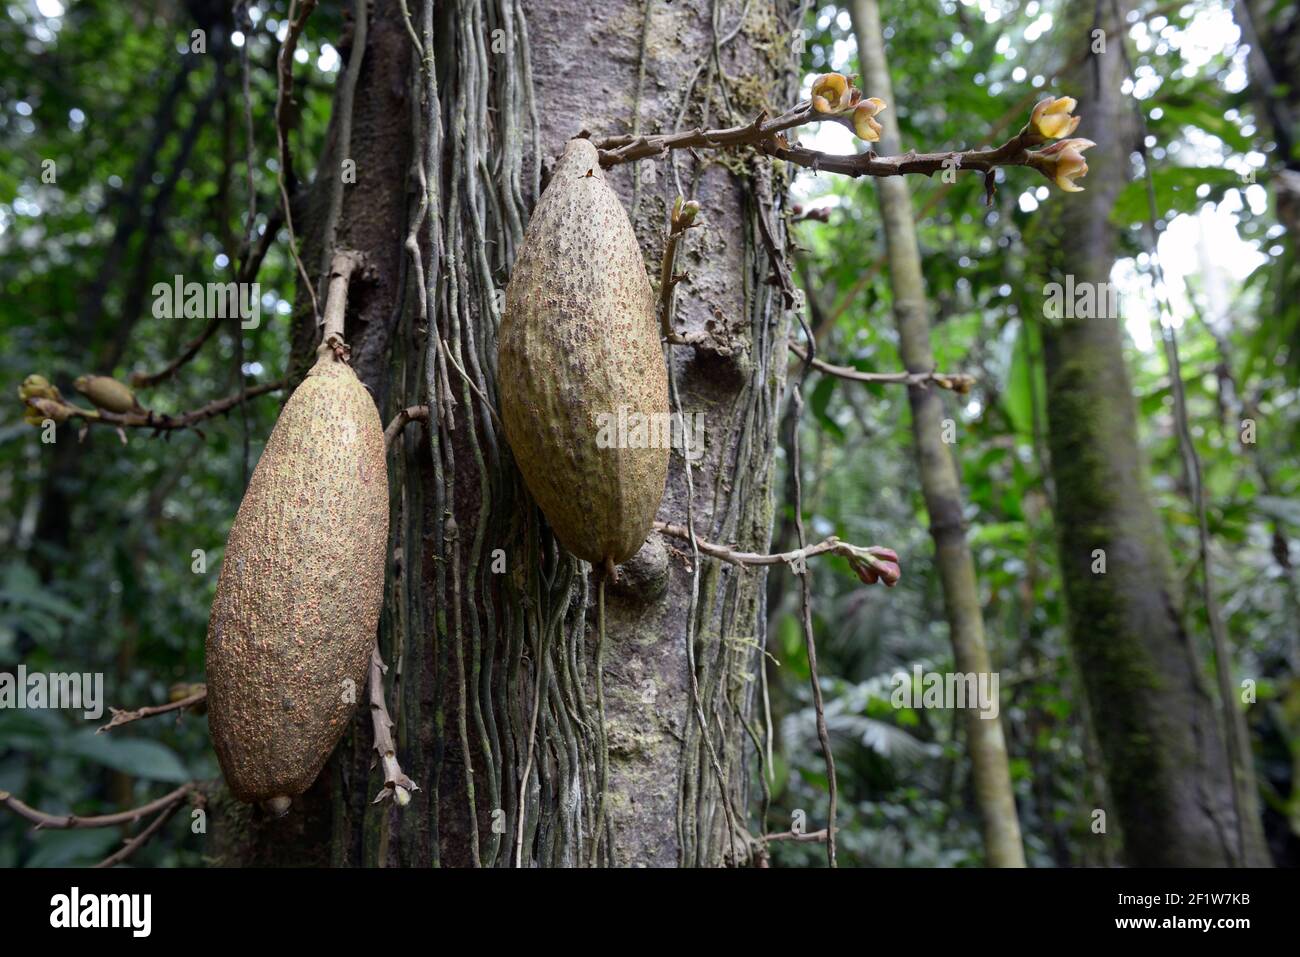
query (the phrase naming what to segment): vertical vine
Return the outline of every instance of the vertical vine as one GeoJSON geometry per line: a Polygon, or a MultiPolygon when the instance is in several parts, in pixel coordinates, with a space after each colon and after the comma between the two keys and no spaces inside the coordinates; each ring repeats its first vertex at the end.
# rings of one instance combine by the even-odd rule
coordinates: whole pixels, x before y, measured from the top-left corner
{"type": "MultiPolygon", "coordinates": [[[[582,128],[613,131],[631,120],[625,103],[606,97],[593,104],[567,73],[575,57],[593,58],[619,88],[644,87],[646,125],[741,116],[792,99],[791,38],[803,9],[782,2],[705,0],[686,9],[630,0],[623,11],[651,33],[633,40],[614,19],[588,25],[592,41],[546,15],[525,19],[521,0],[374,0],[364,60],[358,59],[352,139],[398,170],[379,180],[358,160],[359,184],[344,190],[337,237],[368,260],[349,331],[385,414],[413,405],[428,406],[428,421],[406,428],[391,452],[392,571],[381,632],[399,757],[418,787],[408,806],[374,805],[368,731],[360,721],[314,797],[329,836],[328,855],[337,864],[514,867],[746,862],[753,848],[747,798],[766,739],[752,719],[763,672],[763,571],[730,567],[657,541],[667,591],[635,596],[606,582],[560,547],[525,491],[497,422],[496,345],[503,291],[551,156],[582,128]],[[682,23],[704,58],[662,44],[662,16],[682,23]],[[402,128],[404,151],[384,154],[371,145],[377,123],[402,128]],[[391,204],[382,216],[367,217],[358,190],[391,204]],[[617,49],[636,43],[625,62],[617,49]]],[[[784,246],[778,171],[767,158],[736,154],[697,162],[680,172],[712,220],[711,235],[689,254],[693,288],[680,313],[689,330],[719,329],[735,351],[669,347],[676,409],[706,417],[708,437],[689,443],[691,519],[702,536],[765,552],[770,540],[776,414],[784,384],[788,306],[768,281],[774,264],[759,235],[764,214],[784,246]]],[[[635,225],[647,255],[653,255],[677,177],[644,180],[635,225]]],[[[318,258],[331,192],[322,186],[305,206],[303,256],[318,258]]],[[[675,455],[660,517],[681,521],[687,514],[687,460],[675,455]]],[[[305,829],[297,839],[304,858],[324,852],[305,829]]],[[[260,834],[254,843],[283,852],[288,838],[260,834]]],[[[614,184],[627,202],[632,185],[619,170],[614,184]]],[[[318,168],[338,161],[332,145],[318,168]]]]}

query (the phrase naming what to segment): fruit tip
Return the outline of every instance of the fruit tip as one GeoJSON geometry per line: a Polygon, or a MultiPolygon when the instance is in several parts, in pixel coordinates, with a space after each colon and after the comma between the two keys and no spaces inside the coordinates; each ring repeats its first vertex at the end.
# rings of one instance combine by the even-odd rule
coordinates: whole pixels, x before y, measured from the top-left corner
{"type": "Polygon", "coordinates": [[[290,797],[283,795],[270,798],[262,803],[263,809],[269,813],[272,817],[279,818],[285,816],[290,809],[292,802],[290,797]]]}

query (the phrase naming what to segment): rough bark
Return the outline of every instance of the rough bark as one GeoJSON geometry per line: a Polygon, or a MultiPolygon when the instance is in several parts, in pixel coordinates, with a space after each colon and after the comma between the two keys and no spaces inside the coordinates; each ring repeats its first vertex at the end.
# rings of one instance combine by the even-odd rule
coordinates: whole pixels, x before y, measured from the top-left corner
{"type": "MultiPolygon", "coordinates": [[[[966,538],[960,481],[954,457],[943,438],[945,412],[941,390],[912,385],[909,389],[913,436],[943,591],[956,668],[964,673],[987,673],[993,670],[986,640],[973,559],[966,538]]],[[[930,372],[936,368],[930,342],[931,324],[909,188],[902,176],[877,180],[895,314],[903,361],[909,372],[930,372]]],[[[1023,867],[1025,863],[1017,812],[1010,779],[1006,746],[1000,720],[983,718],[975,708],[966,709],[965,728],[988,865],[998,867],[1023,867]]],[[[850,11],[858,46],[865,95],[880,97],[892,105],[894,100],[884,48],[879,5],[873,0],[852,0],[850,11]]],[[[877,149],[884,156],[902,152],[895,111],[886,111],[879,116],[884,131],[877,149]]]]}
{"type": "MultiPolygon", "coordinates": [[[[1082,675],[1115,806],[1109,822],[1122,828],[1125,859],[1134,866],[1223,866],[1267,863],[1256,818],[1238,823],[1225,738],[1204,675],[1201,655],[1188,631],[1160,522],[1149,498],[1136,429],[1136,411],[1118,315],[1074,319],[1045,316],[1042,323],[1051,461],[1056,490],[1056,520],[1072,647],[1082,675]],[[1099,553],[1105,556],[1105,572],[1096,571],[1099,553]]],[[[1041,212],[1026,239],[1037,256],[1040,282],[1107,284],[1115,257],[1116,236],[1107,216],[1127,177],[1130,115],[1122,97],[1122,27],[1114,20],[1128,5],[1104,6],[1100,23],[1081,5],[1061,27],[1064,58],[1080,45],[1091,45],[1094,26],[1106,31],[1106,48],[1062,77],[1062,90],[1080,101],[1077,109],[1098,145],[1087,154],[1090,169],[1084,193],[1067,197],[1057,193],[1041,212]]]]}
{"type": "MultiPolygon", "coordinates": [[[[567,140],[585,128],[598,135],[745,119],[792,102],[794,9],[783,2],[645,4],[631,0],[577,10],[561,0],[452,0],[435,9],[407,0],[425,58],[417,56],[397,0],[375,0],[353,108],[351,141],[358,182],[345,190],[338,242],[365,256],[364,282],[348,309],[347,333],[357,368],[387,419],[402,405],[430,404],[430,428],[410,426],[390,457],[394,562],[380,631],[401,763],[420,788],[407,808],[367,804],[383,783],[370,767],[368,715],[362,715],[313,788],[280,823],[226,801],[220,860],[254,864],[564,866],[594,863],[628,866],[709,865],[748,860],[753,848],[743,833],[729,833],[725,805],[751,834],[765,829],[745,812],[756,771],[764,574],[702,560],[695,568],[679,544],[653,537],[633,561],[667,570],[665,591],[646,584],[664,576],[628,574],[629,587],[607,594],[604,648],[597,654],[595,577],[559,548],[527,496],[483,397],[494,398],[499,295],[547,171],[567,140]],[[421,212],[419,269],[402,245],[421,212]]],[[[780,186],[765,160],[730,155],[699,163],[685,155],[675,163],[618,167],[608,175],[630,211],[648,266],[660,255],[668,209],[679,188],[700,201],[709,225],[691,232],[678,295],[680,325],[695,333],[720,324],[736,348],[729,354],[673,346],[668,354],[684,412],[705,414],[705,455],[691,470],[692,514],[700,536],[765,552],[770,534],[776,408],[783,383],[788,318],[758,231],[762,215],[782,243],[780,186]]],[[[319,262],[328,183],[339,167],[337,114],[303,227],[305,263],[319,262]]],[[[688,492],[683,457],[675,452],[659,519],[685,522],[688,492]]],[[[305,356],[312,337],[310,317],[300,315],[295,352],[305,356]]]]}

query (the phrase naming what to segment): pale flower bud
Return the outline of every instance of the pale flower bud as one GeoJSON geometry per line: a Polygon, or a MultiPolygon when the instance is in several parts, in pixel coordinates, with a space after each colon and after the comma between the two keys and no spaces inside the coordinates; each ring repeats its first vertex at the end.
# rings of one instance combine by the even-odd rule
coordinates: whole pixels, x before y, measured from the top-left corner
{"type": "Polygon", "coordinates": [[[1059,141],[1046,148],[1031,155],[1031,164],[1053,180],[1063,191],[1074,192],[1083,191],[1083,187],[1075,185],[1075,180],[1087,174],[1088,166],[1081,153],[1096,145],[1093,141],[1082,138],[1073,138],[1059,141]]]}
{"type": "Polygon", "coordinates": [[[821,74],[814,82],[812,89],[812,103],[815,110],[822,113],[836,113],[847,107],[850,102],[850,84],[846,77],[838,73],[821,74]]]}
{"type": "Polygon", "coordinates": [[[1032,111],[1030,121],[1032,126],[1039,134],[1048,139],[1059,139],[1070,136],[1079,125],[1081,118],[1070,115],[1077,105],[1075,98],[1066,96],[1057,98],[1048,98],[1039,102],[1032,111]]]}
{"type": "Polygon", "coordinates": [[[881,98],[872,97],[858,103],[853,112],[853,122],[855,131],[858,137],[867,142],[878,142],[882,133],[882,126],[874,117],[886,108],[887,104],[881,98]]]}

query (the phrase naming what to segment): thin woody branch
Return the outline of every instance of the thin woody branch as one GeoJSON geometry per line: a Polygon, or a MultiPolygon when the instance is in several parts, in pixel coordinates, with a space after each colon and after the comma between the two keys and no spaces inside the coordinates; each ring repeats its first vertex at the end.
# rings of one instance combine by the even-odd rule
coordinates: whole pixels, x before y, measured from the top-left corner
{"type": "Polygon", "coordinates": [[[596,144],[603,167],[639,160],[665,156],[673,150],[726,149],[749,146],[769,156],[816,171],[825,171],[853,177],[866,176],[881,177],[965,170],[983,173],[987,198],[991,203],[995,182],[993,174],[998,167],[1031,166],[1068,192],[1081,190],[1073,181],[1088,172],[1082,153],[1094,144],[1086,139],[1070,139],[1081,119],[1071,115],[1076,102],[1070,97],[1046,98],[1035,106],[1027,123],[1011,139],[994,148],[917,153],[914,149],[897,156],[880,157],[873,150],[849,155],[830,154],[800,146],[787,135],[788,131],[811,123],[832,122],[847,126],[863,141],[879,142],[883,127],[874,117],[888,105],[876,96],[864,99],[849,77],[838,73],[822,74],[813,84],[811,98],[773,119],[764,111],[747,124],[708,130],[700,129],[660,135],[626,135],[608,138],[596,144]],[[1050,140],[1058,141],[1040,150],[1050,140]]]}
{"type": "Polygon", "coordinates": [[[806,101],[780,116],[772,119],[763,111],[750,123],[740,126],[708,130],[698,129],[670,134],[652,135],[625,135],[606,138],[596,144],[602,167],[608,168],[621,163],[665,156],[669,151],[677,149],[723,149],[746,145],[756,145],[786,130],[812,122],[828,121],[843,122],[842,118],[816,112],[810,101],[806,101]]]}
{"type": "Polygon", "coordinates": [[[160,798],[142,806],[114,814],[82,817],[74,814],[55,815],[33,808],[5,791],[0,791],[0,806],[35,825],[39,829],[67,830],[72,829],[89,829],[130,824],[180,803],[197,790],[198,782],[188,782],[160,798]]]}
{"type": "Polygon", "coordinates": [[[211,319],[199,335],[185,345],[179,356],[154,373],[133,372],[131,376],[131,384],[138,388],[147,388],[166,380],[176,373],[179,369],[195,357],[203,346],[218,329],[225,318],[217,316],[211,319]]]}
{"type": "MultiPolygon", "coordinates": [[[[268,215],[268,220],[262,233],[254,243],[251,234],[245,241],[238,255],[241,264],[235,278],[236,283],[250,283],[254,281],[263,261],[283,222],[284,211],[277,206],[268,215]]],[[[131,374],[131,384],[137,388],[148,388],[157,385],[173,376],[185,365],[192,360],[219,329],[226,317],[213,317],[201,332],[184,346],[178,356],[153,373],[137,371],[131,374]]],[[[255,214],[255,195],[250,191],[250,224],[255,214]]]]}
{"type": "Polygon", "coordinates": [[[692,200],[685,203],[680,195],[675,202],[671,212],[668,232],[661,264],[659,291],[659,309],[662,337],[671,344],[688,345],[704,345],[711,339],[707,334],[695,333],[682,334],[675,330],[673,320],[675,287],[686,277],[676,273],[675,268],[678,250],[685,232],[696,225],[695,217],[700,208],[698,202],[692,200]]]}
{"type": "MultiPolygon", "coordinates": [[[[962,394],[967,394],[976,383],[974,376],[962,373],[923,372],[873,373],[864,372],[850,367],[835,365],[814,357],[811,364],[816,369],[826,374],[847,380],[866,383],[891,383],[924,386],[933,385],[962,394]]],[[[789,350],[802,360],[807,361],[808,352],[798,343],[792,340],[788,343],[789,350]]]]}
{"type": "Polygon", "coordinates": [[[247,400],[286,388],[288,384],[286,379],[249,388],[242,394],[236,394],[212,401],[197,409],[176,415],[158,413],[148,409],[117,414],[106,410],[84,408],[59,399],[35,397],[26,400],[27,405],[48,418],[60,423],[73,419],[80,419],[86,424],[106,424],[122,429],[129,428],[153,429],[156,433],[193,428],[202,422],[227,412],[247,400]]]}
{"type": "Polygon", "coordinates": [[[339,361],[347,361],[347,348],[344,342],[344,329],[349,287],[353,274],[361,265],[360,257],[356,253],[346,250],[337,250],[332,256],[328,276],[327,299],[322,323],[322,340],[317,352],[320,356],[331,350],[339,361]]]}
{"type": "Polygon", "coordinates": [[[1029,124],[1001,146],[990,149],[953,150],[928,153],[909,152],[898,156],[879,157],[872,151],[849,155],[831,154],[796,145],[783,135],[786,130],[816,122],[833,122],[853,127],[847,116],[817,112],[809,100],[771,120],[762,112],[750,124],[720,129],[683,131],[673,134],[610,137],[597,143],[602,166],[607,168],[624,162],[661,157],[676,149],[723,149],[752,146],[773,157],[816,171],[824,171],[855,177],[866,176],[881,177],[914,174],[930,175],[948,169],[990,173],[998,167],[1031,165],[1033,148],[1045,141],[1029,124]]]}
{"type": "MultiPolygon", "coordinates": [[[[747,853],[747,860],[752,866],[765,869],[770,867],[770,844],[783,842],[827,845],[830,830],[825,828],[810,832],[787,831],[756,836],[743,829],[739,829],[739,836],[747,853]]],[[[745,858],[732,863],[742,863],[745,858]]],[[[835,827],[836,832],[841,828],[835,827]]]]}
{"type": "Polygon", "coordinates": [[[192,708],[204,702],[207,697],[206,685],[196,685],[197,690],[182,698],[164,705],[144,707],[132,710],[111,708],[111,718],[109,722],[97,729],[96,734],[104,733],[128,723],[171,712],[192,708]]]}
{"type": "MultiPolygon", "coordinates": [[[[726,546],[709,542],[695,536],[699,551],[711,557],[743,567],[752,567],[788,564],[798,570],[805,564],[807,559],[825,554],[837,555],[846,559],[860,579],[869,585],[881,580],[888,586],[896,585],[901,575],[897,554],[891,549],[879,546],[864,547],[852,545],[832,536],[815,545],[780,553],[769,554],[737,551],[726,546]]],[[[684,526],[656,521],[652,527],[664,535],[691,541],[690,531],[684,526]]]]}
{"type": "Polygon", "coordinates": [[[416,421],[427,422],[429,417],[429,407],[424,405],[406,407],[400,410],[386,427],[384,434],[386,447],[390,447],[394,441],[402,432],[409,423],[416,421]]]}
{"type": "Polygon", "coordinates": [[[1026,128],[997,148],[920,153],[911,150],[898,156],[880,157],[872,151],[849,155],[830,154],[770,138],[758,141],[754,145],[767,155],[816,171],[830,172],[857,178],[861,176],[883,177],[914,174],[929,175],[945,170],[978,172],[988,174],[1000,166],[1029,166],[1034,152],[1030,147],[1042,142],[1026,128]]]}
{"type": "Polygon", "coordinates": [[[798,832],[790,831],[764,835],[759,839],[766,843],[787,841],[797,843],[826,843],[828,833],[826,828],[811,832],[798,832]]]}
{"type": "Polygon", "coordinates": [[[375,750],[383,772],[384,785],[372,803],[377,804],[389,799],[394,799],[399,806],[404,807],[409,803],[411,792],[420,788],[403,772],[397,759],[392,734],[394,724],[385,701],[383,677],[387,670],[376,643],[372,648],[369,676],[369,693],[375,750]]]}
{"type": "Polygon", "coordinates": [[[143,831],[126,841],[123,847],[95,865],[95,869],[105,869],[113,867],[127,860],[145,845],[175,814],[181,807],[183,802],[178,800],[159,813],[155,818],[143,831]]]}

